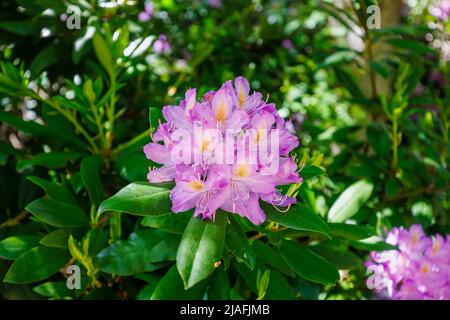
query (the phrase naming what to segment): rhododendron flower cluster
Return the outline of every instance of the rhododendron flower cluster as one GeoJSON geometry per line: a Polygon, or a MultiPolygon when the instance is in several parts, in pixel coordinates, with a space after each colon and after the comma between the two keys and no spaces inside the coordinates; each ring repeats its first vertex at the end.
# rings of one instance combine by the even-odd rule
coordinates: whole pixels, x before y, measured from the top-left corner
{"type": "Polygon", "coordinates": [[[445,300],[450,299],[450,237],[443,238],[440,234],[433,237],[426,237],[421,225],[413,225],[409,230],[402,228],[394,228],[387,234],[386,242],[398,247],[398,250],[391,250],[371,253],[371,260],[366,263],[369,272],[373,273],[369,278],[367,282],[368,287],[391,299],[422,300],[422,299],[445,300]]]}
{"type": "Polygon", "coordinates": [[[228,80],[219,90],[207,92],[198,102],[196,89],[189,89],[178,106],[166,106],[161,110],[166,121],[160,124],[152,137],[153,141],[143,148],[147,158],[162,165],[160,168],[151,168],[147,176],[150,183],[175,181],[175,186],[171,192],[172,209],[175,213],[195,209],[194,214],[205,219],[214,219],[217,209],[221,209],[247,218],[254,224],[261,224],[267,218],[260,206],[260,199],[277,207],[287,207],[295,202],[294,198],[282,194],[275,187],[301,181],[294,158],[289,156],[290,152],[299,145],[298,139],[293,133],[292,124],[279,116],[273,103],[267,103],[259,92],[251,93],[248,81],[242,77],[237,77],[234,82],[228,80]]]}

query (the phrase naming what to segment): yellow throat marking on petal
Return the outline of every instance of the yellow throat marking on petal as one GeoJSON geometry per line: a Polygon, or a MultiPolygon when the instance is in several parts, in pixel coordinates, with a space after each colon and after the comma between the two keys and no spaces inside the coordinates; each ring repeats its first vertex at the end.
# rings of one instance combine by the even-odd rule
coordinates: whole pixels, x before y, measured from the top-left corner
{"type": "Polygon", "coordinates": [[[247,165],[243,164],[242,164],[238,166],[235,171],[235,175],[240,178],[244,178],[248,176],[249,174],[249,170],[247,165]]]}
{"type": "Polygon", "coordinates": [[[436,254],[438,251],[439,249],[439,245],[436,241],[433,245],[432,252],[434,254],[436,254]]]}
{"type": "Polygon", "coordinates": [[[428,273],[430,270],[430,266],[429,268],[428,264],[423,264],[420,269],[420,272],[423,273],[428,273]]]}
{"type": "Polygon", "coordinates": [[[242,107],[245,102],[246,98],[243,90],[239,90],[238,97],[238,101],[239,107],[242,107]]]}
{"type": "Polygon", "coordinates": [[[201,145],[201,151],[202,153],[208,150],[210,145],[210,141],[208,140],[204,140],[201,145]]]}
{"type": "Polygon", "coordinates": [[[200,180],[194,180],[190,182],[189,185],[190,188],[195,191],[201,191],[203,188],[204,187],[204,183],[200,180]]]}
{"type": "Polygon", "coordinates": [[[412,242],[413,244],[417,244],[419,238],[419,234],[416,232],[414,232],[412,236],[412,242]]]}
{"type": "Polygon", "coordinates": [[[225,106],[225,102],[222,101],[221,103],[216,110],[215,115],[216,120],[219,122],[224,122],[227,118],[227,111],[225,106]]]}

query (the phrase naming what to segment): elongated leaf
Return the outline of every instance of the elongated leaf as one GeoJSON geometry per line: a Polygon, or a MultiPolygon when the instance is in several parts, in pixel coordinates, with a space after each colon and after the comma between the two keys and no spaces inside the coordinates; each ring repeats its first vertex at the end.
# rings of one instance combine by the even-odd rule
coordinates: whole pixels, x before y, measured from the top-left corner
{"type": "Polygon", "coordinates": [[[321,217],[310,210],[306,205],[300,204],[294,205],[291,209],[284,213],[279,212],[274,208],[267,204],[262,204],[262,208],[267,215],[267,220],[275,222],[279,224],[296,230],[305,231],[316,233],[323,235],[328,238],[331,238],[329,228],[327,224],[321,217]]]}
{"type": "Polygon", "coordinates": [[[341,223],[329,223],[330,230],[333,237],[339,237],[348,239],[353,240],[358,240],[368,238],[374,235],[374,232],[370,229],[366,227],[357,225],[341,223]]]}
{"type": "Polygon", "coordinates": [[[23,284],[39,281],[44,279],[58,272],[68,261],[71,255],[66,251],[61,249],[38,246],[24,253],[14,261],[7,273],[3,281],[8,283],[23,284]]]}
{"type": "Polygon", "coordinates": [[[13,260],[20,256],[21,254],[38,245],[39,241],[39,237],[35,236],[27,235],[23,235],[19,236],[15,236],[9,237],[0,241],[0,257],[9,260],[13,260]]]}
{"type": "Polygon", "coordinates": [[[338,281],[340,277],[337,269],[327,261],[310,250],[304,247],[290,241],[283,240],[280,249],[282,256],[295,272],[305,279],[317,283],[326,285],[329,284],[333,284],[338,281]]]}
{"type": "Polygon", "coordinates": [[[206,290],[207,282],[206,280],[199,283],[186,291],[183,287],[183,282],[175,266],[173,266],[165,275],[160,281],[156,287],[151,297],[151,300],[197,300],[202,298],[206,290]]]}
{"type": "Polygon", "coordinates": [[[108,73],[109,74],[111,75],[113,71],[113,60],[111,54],[111,52],[107,45],[105,41],[100,34],[96,33],[93,37],[93,42],[94,48],[97,58],[102,65],[108,73]]]}
{"type": "Polygon", "coordinates": [[[63,152],[53,151],[49,153],[42,153],[35,155],[32,159],[27,159],[19,160],[16,167],[20,171],[28,167],[33,166],[43,166],[47,168],[53,169],[58,168],[65,167],[70,160],[75,161],[80,157],[80,154],[76,152],[63,152]]]}
{"type": "Polygon", "coordinates": [[[99,214],[106,211],[113,211],[124,212],[136,215],[159,215],[171,213],[172,202],[169,197],[172,184],[149,184],[145,182],[141,182],[139,183],[132,183],[125,187],[113,196],[103,201],[100,205],[98,212],[99,214]]]}
{"type": "Polygon", "coordinates": [[[66,282],[47,282],[42,284],[41,284],[33,288],[33,291],[43,296],[53,298],[61,298],[70,297],[74,295],[74,291],[71,291],[67,286],[66,282]]]}
{"type": "Polygon", "coordinates": [[[231,287],[230,282],[228,275],[223,266],[220,266],[214,273],[212,277],[211,283],[208,292],[208,299],[217,300],[229,300],[230,298],[231,287]]]}
{"type": "Polygon", "coordinates": [[[23,132],[28,135],[41,139],[44,141],[48,141],[61,146],[65,146],[65,144],[69,144],[72,146],[76,146],[78,150],[86,150],[86,144],[81,141],[77,136],[71,133],[66,133],[62,135],[47,126],[41,125],[33,121],[25,121],[7,112],[0,111],[0,121],[5,122],[11,126],[23,132]]]}
{"type": "Polygon", "coordinates": [[[217,267],[216,263],[220,261],[222,257],[225,233],[226,225],[226,217],[223,212],[219,212],[215,218],[215,222],[209,221],[204,221],[198,218],[192,217],[186,228],[177,252],[177,268],[184,283],[184,287],[188,289],[208,277],[217,267]]]}
{"type": "Polygon", "coordinates": [[[85,187],[88,191],[91,201],[97,206],[103,201],[105,196],[103,188],[100,177],[100,173],[101,165],[100,163],[101,159],[96,156],[91,156],[87,157],[84,157],[81,163],[80,168],[81,178],[85,187]]]}
{"type": "Polygon", "coordinates": [[[71,204],[78,205],[74,197],[70,191],[64,187],[59,184],[51,182],[36,176],[30,176],[26,177],[35,184],[41,187],[46,193],[48,197],[54,200],[71,204]]]}
{"type": "Polygon", "coordinates": [[[267,265],[279,271],[288,276],[292,277],[295,275],[291,268],[282,257],[279,251],[270,247],[270,246],[258,240],[252,242],[252,247],[256,253],[258,260],[267,265]]]}
{"type": "Polygon", "coordinates": [[[79,208],[75,206],[51,199],[41,198],[29,203],[26,209],[40,220],[50,225],[58,227],[80,227],[89,225],[89,220],[83,211],[79,208]]]}
{"type": "Polygon", "coordinates": [[[43,245],[48,247],[65,248],[67,247],[68,241],[70,235],[75,233],[79,233],[80,232],[75,232],[71,229],[67,229],[65,228],[63,229],[57,229],[49,233],[40,240],[39,243],[43,245]]]}
{"type": "Polygon", "coordinates": [[[364,180],[360,180],[353,184],[348,187],[338,198],[334,203],[330,209],[328,213],[328,220],[331,222],[342,222],[356,214],[359,210],[367,201],[370,197],[372,193],[373,189],[373,185],[371,182],[364,180]]]}
{"type": "Polygon", "coordinates": [[[349,245],[359,250],[374,251],[397,250],[398,248],[397,247],[387,243],[381,238],[377,236],[375,236],[357,241],[352,240],[348,241],[349,245]]]}
{"type": "Polygon", "coordinates": [[[186,213],[176,213],[178,214],[171,213],[163,215],[153,216],[145,216],[140,223],[144,226],[150,227],[176,234],[183,234],[188,222],[193,214],[192,210],[186,213]]]}
{"type": "Polygon", "coordinates": [[[126,276],[153,270],[153,263],[165,261],[174,261],[176,256],[177,248],[179,241],[179,236],[167,233],[157,230],[140,230],[131,234],[128,240],[123,240],[117,241],[110,246],[106,248],[97,255],[95,261],[95,265],[101,270],[105,272],[126,276]]]}
{"type": "Polygon", "coordinates": [[[249,243],[246,235],[239,224],[233,216],[229,215],[228,217],[229,221],[227,228],[225,243],[226,248],[240,261],[242,261],[248,265],[253,270],[256,260],[256,255],[249,243]]]}

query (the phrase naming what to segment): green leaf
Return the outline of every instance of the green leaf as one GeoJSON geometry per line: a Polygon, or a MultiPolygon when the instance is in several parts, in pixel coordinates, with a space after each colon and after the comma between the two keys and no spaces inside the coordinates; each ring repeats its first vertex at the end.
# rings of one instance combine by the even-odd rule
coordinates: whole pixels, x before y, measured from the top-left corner
{"type": "Polygon", "coordinates": [[[305,205],[300,203],[291,207],[287,212],[283,213],[276,210],[273,206],[263,203],[262,207],[264,211],[267,215],[268,220],[293,229],[301,231],[306,231],[320,234],[328,238],[331,238],[329,228],[327,224],[320,216],[316,214],[310,209],[305,205]]]}
{"type": "Polygon", "coordinates": [[[305,166],[300,172],[299,174],[304,181],[311,179],[317,176],[320,176],[325,174],[325,171],[322,169],[316,166],[305,166]]]}
{"type": "Polygon", "coordinates": [[[210,286],[208,292],[208,299],[213,300],[229,300],[230,298],[231,287],[228,275],[224,268],[224,266],[220,266],[214,273],[210,282],[210,286]]]}
{"type": "Polygon", "coordinates": [[[36,155],[30,159],[23,159],[18,161],[16,167],[18,171],[22,171],[24,169],[28,167],[35,166],[43,166],[47,168],[54,169],[59,168],[66,167],[68,162],[72,160],[72,161],[76,161],[80,157],[80,153],[76,152],[63,152],[53,151],[49,153],[41,153],[36,155]]]}
{"type": "Polygon", "coordinates": [[[363,267],[363,261],[355,254],[348,249],[349,248],[338,247],[334,244],[330,243],[321,244],[309,247],[309,249],[324,258],[339,269],[342,270],[361,268],[363,267]]]}
{"type": "Polygon", "coordinates": [[[256,253],[258,260],[267,265],[279,271],[288,276],[292,277],[295,275],[290,267],[281,256],[280,252],[275,250],[268,245],[259,240],[255,240],[252,244],[253,249],[256,253]]]}
{"type": "Polygon", "coordinates": [[[398,248],[397,247],[387,243],[381,238],[377,236],[374,236],[369,238],[357,241],[352,240],[348,241],[349,245],[355,248],[360,250],[371,251],[378,251],[393,250],[397,250],[398,248]]]}
{"type": "Polygon", "coordinates": [[[177,247],[179,242],[179,237],[175,235],[166,233],[158,230],[151,230],[140,230],[131,234],[128,240],[123,240],[117,241],[110,246],[101,251],[95,258],[95,265],[102,271],[123,276],[127,276],[152,270],[153,263],[165,261],[174,261],[176,256],[177,247]]]}
{"type": "Polygon", "coordinates": [[[73,291],[72,291],[67,287],[67,283],[65,282],[48,282],[41,284],[33,288],[33,291],[43,296],[53,298],[62,298],[69,297],[73,296],[73,291]]]}
{"type": "Polygon", "coordinates": [[[280,249],[282,255],[286,261],[295,272],[305,279],[316,283],[325,284],[323,285],[333,284],[338,281],[340,277],[337,269],[327,261],[310,250],[293,242],[289,241],[283,240],[281,244],[280,249]]]}
{"type": "Polygon", "coordinates": [[[100,177],[101,159],[97,156],[89,156],[84,158],[81,162],[80,169],[81,178],[85,187],[88,190],[89,196],[93,204],[97,206],[103,201],[105,196],[103,188],[100,177]]]}
{"type": "Polygon", "coordinates": [[[256,255],[249,243],[246,235],[239,224],[233,216],[228,215],[229,223],[227,227],[225,243],[225,247],[240,261],[245,263],[252,269],[254,268],[256,260],[256,255]]]}
{"type": "Polygon", "coordinates": [[[177,252],[177,268],[184,283],[184,287],[188,289],[208,277],[216,268],[216,263],[222,259],[223,248],[226,225],[226,214],[222,212],[218,212],[215,217],[215,222],[202,220],[193,216],[189,222],[183,234],[182,239],[177,252]]]}
{"type": "Polygon", "coordinates": [[[328,219],[330,222],[334,222],[338,223],[342,222],[356,214],[359,210],[367,201],[370,197],[372,193],[373,189],[373,183],[366,180],[361,180],[354,183],[347,188],[338,198],[334,203],[330,209],[328,213],[328,219]]]}
{"type": "Polygon", "coordinates": [[[67,251],[55,248],[38,246],[24,253],[15,260],[8,271],[3,281],[8,283],[23,284],[39,281],[44,279],[58,272],[69,261],[70,255],[67,251]]]}
{"type": "Polygon", "coordinates": [[[38,53],[33,60],[31,64],[30,69],[31,75],[33,79],[38,77],[42,71],[43,71],[48,67],[54,64],[59,61],[60,49],[56,43],[51,43],[51,44],[38,53]]]}
{"type": "Polygon", "coordinates": [[[50,225],[58,227],[81,227],[89,225],[89,220],[83,211],[79,208],[75,206],[51,199],[41,198],[30,203],[25,209],[42,221],[50,225]]]}
{"type": "Polygon", "coordinates": [[[111,51],[108,47],[105,41],[99,33],[97,33],[92,37],[94,48],[97,58],[102,65],[105,69],[110,75],[113,73],[113,60],[111,55],[111,51]]]}
{"type": "Polygon", "coordinates": [[[185,213],[171,213],[163,215],[153,216],[145,216],[140,223],[144,226],[150,227],[176,234],[183,234],[188,222],[193,214],[192,210],[185,213]]]}
{"type": "Polygon", "coordinates": [[[208,281],[203,281],[194,286],[188,290],[184,290],[183,286],[183,282],[175,266],[173,266],[165,275],[160,281],[156,287],[151,297],[151,300],[198,300],[202,298],[205,292],[208,281]]]}
{"type": "Polygon", "coordinates": [[[132,183],[122,189],[113,196],[103,201],[99,206],[98,213],[100,214],[106,211],[113,211],[124,212],[136,215],[159,215],[171,213],[172,202],[169,197],[173,184],[151,184],[144,182],[140,182],[138,183],[132,183]]]}
{"type": "Polygon", "coordinates": [[[74,233],[74,231],[70,229],[57,229],[53,231],[52,231],[42,238],[39,242],[41,244],[48,247],[65,248],[67,247],[69,236],[74,233]]]}
{"type": "Polygon", "coordinates": [[[15,236],[9,237],[0,241],[0,258],[8,260],[14,260],[26,251],[38,245],[39,241],[39,237],[28,235],[23,235],[19,236],[15,236]]]}
{"type": "Polygon", "coordinates": [[[25,121],[7,112],[0,111],[0,121],[4,122],[17,129],[32,137],[40,139],[44,141],[49,141],[57,145],[62,146],[67,146],[67,143],[78,148],[76,149],[85,150],[87,145],[82,141],[75,135],[66,133],[62,135],[47,126],[41,125],[33,121],[25,121]]]}
{"type": "Polygon", "coordinates": [[[48,197],[54,200],[71,204],[78,205],[74,197],[70,191],[61,185],[56,183],[51,182],[36,176],[30,176],[26,178],[28,179],[40,187],[44,190],[48,197]]]}
{"type": "Polygon", "coordinates": [[[358,240],[368,238],[374,235],[374,232],[370,229],[366,227],[352,224],[338,223],[329,223],[330,230],[333,237],[339,237],[352,240],[358,240]]]}

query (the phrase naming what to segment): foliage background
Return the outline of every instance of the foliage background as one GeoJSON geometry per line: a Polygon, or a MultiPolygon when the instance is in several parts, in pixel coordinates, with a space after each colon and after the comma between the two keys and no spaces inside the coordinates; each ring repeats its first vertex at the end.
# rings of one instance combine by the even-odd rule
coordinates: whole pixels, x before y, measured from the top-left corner
{"type": "MultiPolygon", "coordinates": [[[[176,299],[180,298],[249,299],[368,299],[373,297],[365,284],[366,275],[363,263],[369,251],[389,249],[379,238],[387,228],[421,223],[429,234],[450,233],[449,114],[449,23],[431,15],[428,9],[434,1],[262,1],[225,1],[218,7],[215,1],[155,0],[152,20],[139,22],[138,15],[145,8],[142,1],[89,1],[7,0],[0,3],[0,279],[0,295],[5,299],[71,298],[76,299],[176,299]],[[192,244],[184,232],[191,214],[163,215],[164,198],[118,208],[114,201],[101,203],[131,182],[144,181],[149,166],[141,147],[150,140],[149,133],[158,123],[161,106],[179,103],[188,87],[197,87],[202,94],[239,75],[249,78],[252,88],[268,95],[281,114],[292,119],[302,144],[296,154],[305,167],[301,174],[306,181],[294,189],[300,204],[290,218],[269,215],[269,221],[259,228],[232,217],[226,228],[201,233],[212,243],[225,243],[225,247],[206,257],[214,263],[218,257],[222,264],[203,268],[205,275],[193,275],[197,284],[186,291],[175,265],[179,243],[192,244]],[[69,291],[66,286],[64,268],[72,263],[82,267],[82,289],[69,291]],[[366,8],[373,4],[381,5],[382,30],[368,30],[366,8]],[[81,30],[70,30],[66,27],[67,9],[72,3],[81,9],[81,30]],[[152,44],[162,34],[166,35],[172,49],[167,53],[157,53],[152,44]]],[[[214,227],[207,223],[197,226],[203,230],[214,227]]],[[[140,192],[150,192],[145,184],[140,192]]]]}

